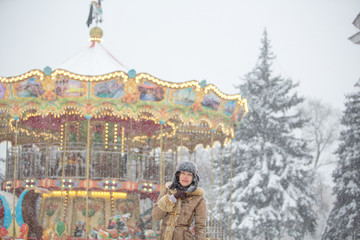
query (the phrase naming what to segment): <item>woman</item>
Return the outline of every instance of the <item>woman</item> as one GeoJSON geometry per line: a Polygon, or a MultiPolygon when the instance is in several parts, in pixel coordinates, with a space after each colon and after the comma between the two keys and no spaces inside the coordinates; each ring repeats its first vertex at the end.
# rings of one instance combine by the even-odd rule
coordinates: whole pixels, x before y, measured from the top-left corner
{"type": "Polygon", "coordinates": [[[206,202],[204,198],[204,190],[198,186],[199,178],[196,165],[190,161],[183,161],[178,166],[171,183],[167,183],[165,190],[160,195],[156,203],[153,208],[152,213],[153,220],[162,220],[161,232],[158,238],[160,240],[206,240],[206,216],[207,212],[206,207],[206,202]],[[189,229],[195,219],[195,235],[192,234],[189,229]]]}

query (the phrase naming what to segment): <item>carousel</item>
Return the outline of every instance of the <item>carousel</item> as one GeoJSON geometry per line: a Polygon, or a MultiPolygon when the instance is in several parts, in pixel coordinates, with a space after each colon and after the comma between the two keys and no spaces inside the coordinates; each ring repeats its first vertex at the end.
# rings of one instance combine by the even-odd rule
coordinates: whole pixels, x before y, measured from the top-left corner
{"type": "MultiPolygon", "coordinates": [[[[151,207],[178,163],[186,158],[195,161],[197,147],[212,148],[216,141],[223,146],[233,140],[235,127],[247,112],[247,101],[239,95],[226,95],[213,85],[195,81],[177,83],[161,80],[149,74],[128,70],[105,49],[102,43],[102,29],[96,26],[90,30],[90,46],[56,69],[32,70],[22,75],[10,77],[0,77],[0,143],[6,144],[6,159],[5,178],[0,196],[0,238],[77,238],[152,239],[156,237],[156,226],[151,220],[151,207]]],[[[93,2],[89,18],[99,20],[100,6],[93,2]]]]}

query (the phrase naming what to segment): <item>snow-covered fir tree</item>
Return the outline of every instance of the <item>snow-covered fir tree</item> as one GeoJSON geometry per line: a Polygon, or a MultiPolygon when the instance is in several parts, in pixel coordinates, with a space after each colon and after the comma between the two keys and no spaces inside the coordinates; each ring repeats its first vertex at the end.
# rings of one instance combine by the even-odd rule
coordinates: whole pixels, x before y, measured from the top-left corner
{"type": "MultiPolygon", "coordinates": [[[[233,170],[231,166],[235,165],[239,167],[238,163],[230,164],[238,154],[231,144],[228,144],[222,147],[215,145],[214,152],[214,191],[215,205],[213,215],[214,220],[213,227],[213,237],[217,237],[221,239],[230,239],[230,226],[233,221],[234,216],[230,216],[229,212],[230,208],[230,198],[231,196],[230,191],[231,191],[230,187],[233,170]],[[218,235],[216,234],[216,230],[219,230],[218,235]]],[[[207,190],[207,195],[209,199],[210,191],[205,188],[205,192],[207,190]]],[[[212,226],[208,226],[210,232],[212,226]]],[[[211,217],[209,212],[208,216],[211,217]]],[[[211,201],[208,199],[208,203],[211,201]]],[[[231,239],[237,239],[236,237],[231,239]]]]}
{"type": "Polygon", "coordinates": [[[344,128],[341,132],[339,146],[336,152],[338,157],[336,169],[333,174],[333,178],[335,183],[334,192],[337,196],[334,206],[327,220],[327,226],[324,232],[322,239],[326,240],[331,239],[360,239],[360,82],[359,80],[355,87],[358,91],[346,96],[345,109],[341,122],[344,128]]]}
{"type": "MultiPolygon", "coordinates": [[[[303,239],[306,233],[313,233],[316,225],[316,218],[312,207],[316,201],[312,185],[313,171],[311,165],[311,157],[305,141],[296,135],[296,131],[302,128],[306,120],[295,110],[297,105],[303,101],[294,90],[298,86],[290,80],[277,76],[273,76],[271,68],[274,56],[270,49],[270,44],[265,30],[264,32],[260,56],[254,69],[245,76],[244,83],[238,86],[242,95],[248,99],[249,111],[237,130],[233,148],[232,211],[232,231],[233,239],[279,239],[284,238],[303,239]]],[[[224,177],[223,182],[224,196],[229,190],[229,177],[224,177]]],[[[228,199],[224,199],[225,204],[223,216],[229,216],[228,199]]],[[[231,169],[227,165],[231,156],[224,155],[224,169],[231,169]]]]}

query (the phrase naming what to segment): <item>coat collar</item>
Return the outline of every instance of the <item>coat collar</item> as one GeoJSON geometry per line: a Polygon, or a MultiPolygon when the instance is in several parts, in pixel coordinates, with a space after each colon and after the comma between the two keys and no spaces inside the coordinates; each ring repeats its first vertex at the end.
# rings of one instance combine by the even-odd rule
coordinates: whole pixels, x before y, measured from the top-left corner
{"type": "MultiPolygon", "coordinates": [[[[205,194],[205,192],[203,188],[199,187],[197,187],[197,189],[193,192],[188,195],[195,196],[204,196],[205,194]]],[[[165,185],[166,187],[172,194],[176,192],[178,190],[174,189],[170,189],[168,188],[171,184],[171,182],[167,182],[165,185]]]]}

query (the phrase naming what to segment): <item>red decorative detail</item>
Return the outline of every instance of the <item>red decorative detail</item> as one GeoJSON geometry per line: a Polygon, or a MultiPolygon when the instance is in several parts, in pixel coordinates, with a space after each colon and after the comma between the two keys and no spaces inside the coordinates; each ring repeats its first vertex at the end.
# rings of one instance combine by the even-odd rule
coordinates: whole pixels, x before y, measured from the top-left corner
{"type": "Polygon", "coordinates": [[[87,115],[88,114],[91,114],[91,111],[94,109],[93,105],[92,105],[88,103],[89,104],[87,104],[84,106],[86,110],[87,115]]]}
{"type": "Polygon", "coordinates": [[[51,91],[48,90],[44,93],[43,98],[45,100],[51,101],[56,99],[56,95],[51,91]]]}
{"type": "Polygon", "coordinates": [[[164,109],[160,109],[159,108],[158,113],[160,117],[161,118],[166,119],[166,116],[168,113],[169,112],[164,109]]]}
{"type": "Polygon", "coordinates": [[[201,106],[202,105],[198,102],[196,102],[192,105],[194,106],[192,107],[194,112],[196,112],[200,110],[201,106]]]}
{"type": "Polygon", "coordinates": [[[8,233],[7,229],[3,226],[1,227],[0,228],[0,233],[1,237],[5,237],[9,234],[8,233]]]}
{"type": "Polygon", "coordinates": [[[4,207],[1,207],[0,210],[0,219],[3,219],[4,217],[4,207]]]}
{"type": "Polygon", "coordinates": [[[20,109],[19,105],[18,104],[14,104],[12,108],[12,109],[14,113],[18,113],[20,109]]]}
{"type": "Polygon", "coordinates": [[[20,238],[26,238],[28,233],[29,228],[27,224],[25,222],[20,228],[20,238]]]}
{"type": "Polygon", "coordinates": [[[133,98],[131,94],[129,93],[127,93],[124,98],[126,103],[131,103],[133,98]]]}

